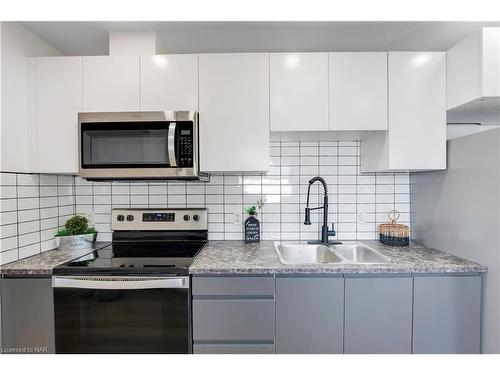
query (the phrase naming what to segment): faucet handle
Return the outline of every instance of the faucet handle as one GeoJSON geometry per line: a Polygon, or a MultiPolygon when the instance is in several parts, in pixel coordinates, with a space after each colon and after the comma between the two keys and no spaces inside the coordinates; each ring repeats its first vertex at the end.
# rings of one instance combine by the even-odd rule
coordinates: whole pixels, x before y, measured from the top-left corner
{"type": "Polygon", "coordinates": [[[335,236],[336,234],[336,232],[334,228],[334,224],[332,221],[331,225],[332,223],[332,227],[331,230],[328,231],[328,234],[331,236],[335,236]]]}

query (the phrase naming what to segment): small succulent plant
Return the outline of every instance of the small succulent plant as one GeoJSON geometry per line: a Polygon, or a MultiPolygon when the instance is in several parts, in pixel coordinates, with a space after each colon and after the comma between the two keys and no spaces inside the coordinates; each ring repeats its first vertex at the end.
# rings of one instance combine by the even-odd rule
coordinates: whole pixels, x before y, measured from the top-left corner
{"type": "Polygon", "coordinates": [[[253,216],[257,215],[257,208],[254,206],[250,206],[245,209],[245,211],[248,215],[253,216]]]}
{"type": "Polygon", "coordinates": [[[90,234],[97,233],[94,227],[89,227],[89,223],[87,218],[83,216],[79,215],[75,215],[66,221],[64,229],[58,231],[56,236],[68,236],[86,234],[90,234]]]}

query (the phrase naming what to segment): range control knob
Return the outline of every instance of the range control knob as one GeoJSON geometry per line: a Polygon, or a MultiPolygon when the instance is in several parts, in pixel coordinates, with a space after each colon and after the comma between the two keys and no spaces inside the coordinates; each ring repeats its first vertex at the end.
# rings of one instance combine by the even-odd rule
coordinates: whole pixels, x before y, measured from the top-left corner
{"type": "Polygon", "coordinates": [[[117,215],[117,221],[124,221],[124,215],[117,215]]]}
{"type": "Polygon", "coordinates": [[[195,214],[194,216],[193,214],[193,219],[194,221],[198,221],[199,219],[199,215],[195,214]]]}
{"type": "Polygon", "coordinates": [[[189,221],[190,220],[190,216],[186,214],[186,216],[185,214],[183,218],[184,220],[185,221],[189,221]]]}
{"type": "Polygon", "coordinates": [[[127,221],[133,221],[134,220],[134,216],[132,215],[127,215],[127,221]]]}

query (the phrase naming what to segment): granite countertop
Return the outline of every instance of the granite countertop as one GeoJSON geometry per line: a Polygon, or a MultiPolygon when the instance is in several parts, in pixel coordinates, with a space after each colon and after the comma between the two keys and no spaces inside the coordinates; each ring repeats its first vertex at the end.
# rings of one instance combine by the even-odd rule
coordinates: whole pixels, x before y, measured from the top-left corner
{"type": "Polygon", "coordinates": [[[387,264],[352,264],[342,263],[299,265],[285,265],[280,262],[275,250],[273,241],[265,241],[255,244],[246,244],[242,241],[210,241],[203,249],[190,267],[190,274],[272,274],[295,273],[331,273],[352,274],[375,273],[402,273],[406,274],[423,273],[471,273],[486,272],[488,268],[477,263],[437,250],[413,242],[407,247],[394,247],[384,245],[377,241],[359,241],[370,247],[391,258],[391,262],[387,264]]]}
{"type": "MultiPolygon", "coordinates": [[[[273,241],[265,241],[255,244],[246,244],[242,241],[210,241],[202,250],[196,258],[190,268],[190,274],[272,274],[295,273],[328,273],[351,274],[374,273],[402,273],[406,274],[421,273],[471,273],[486,272],[488,268],[477,263],[437,250],[412,242],[409,247],[393,247],[384,245],[376,241],[359,241],[391,258],[391,263],[385,264],[354,264],[342,263],[299,265],[285,265],[280,262],[275,250],[273,241]]],[[[55,249],[4,265],[0,267],[0,276],[30,276],[39,277],[50,276],[55,267],[109,245],[111,242],[96,242],[91,249],[68,251],[55,249]]]]}
{"type": "Polygon", "coordinates": [[[0,266],[0,275],[11,276],[51,276],[54,268],[62,264],[102,248],[109,245],[111,242],[97,242],[93,244],[91,249],[77,250],[61,250],[55,249],[10,263],[0,266]]]}

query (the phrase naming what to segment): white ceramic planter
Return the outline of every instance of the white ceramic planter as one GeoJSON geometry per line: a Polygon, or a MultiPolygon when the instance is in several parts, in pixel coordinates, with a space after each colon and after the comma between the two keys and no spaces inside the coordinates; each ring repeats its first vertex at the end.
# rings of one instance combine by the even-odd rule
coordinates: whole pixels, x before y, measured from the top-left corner
{"type": "Polygon", "coordinates": [[[70,250],[91,249],[95,234],[91,233],[92,234],[86,234],[70,236],[59,236],[55,237],[57,246],[59,250],[70,250]]]}

